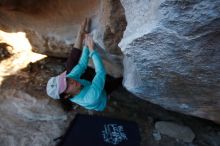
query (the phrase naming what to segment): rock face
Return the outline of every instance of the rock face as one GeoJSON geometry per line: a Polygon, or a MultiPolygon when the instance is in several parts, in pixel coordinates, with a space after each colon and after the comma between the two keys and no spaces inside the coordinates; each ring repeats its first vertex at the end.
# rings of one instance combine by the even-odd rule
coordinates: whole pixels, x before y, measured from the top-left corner
{"type": "Polygon", "coordinates": [[[120,0],[125,10],[127,23],[127,27],[122,40],[119,45],[122,49],[124,56],[124,85],[128,90],[141,98],[152,102],[158,104],[167,109],[209,119],[214,121],[220,124],[220,50],[219,46],[220,36],[220,1],[216,0],[210,1],[197,0],[193,1],[165,0],[158,0],[154,1],[148,0],[120,0]]]}
{"type": "Polygon", "coordinates": [[[0,30],[10,33],[15,32],[23,32],[30,42],[34,51],[51,56],[62,57],[66,57],[73,44],[80,26],[81,21],[86,17],[92,17],[91,33],[96,42],[107,69],[108,73],[116,77],[121,76],[124,67],[124,86],[131,92],[143,99],[162,106],[167,109],[212,120],[216,122],[220,123],[220,59],[220,50],[218,45],[220,38],[220,1],[216,0],[211,1],[193,0],[195,1],[186,0],[182,1],[178,0],[99,0],[49,0],[46,2],[42,0],[8,0],[6,1],[0,1],[0,30]]]}
{"type": "Polygon", "coordinates": [[[126,22],[123,8],[119,0],[108,0],[104,1],[98,0],[76,0],[72,1],[66,0],[50,0],[46,2],[42,0],[9,0],[7,1],[0,1],[0,29],[9,32],[24,32],[32,45],[32,48],[35,52],[57,57],[67,57],[68,54],[76,38],[81,23],[85,17],[89,17],[92,19],[91,28],[91,34],[98,45],[103,51],[100,51],[107,67],[107,72],[117,77],[122,75],[122,54],[118,44],[121,39],[126,26],[126,22]]]}
{"type": "Polygon", "coordinates": [[[41,145],[55,145],[53,139],[59,137],[63,134],[63,130],[66,125],[67,116],[64,111],[61,110],[58,105],[53,104],[53,106],[49,101],[51,100],[47,99],[37,100],[37,98],[33,97],[28,94],[21,91],[13,90],[9,90],[5,91],[0,89],[1,93],[0,100],[0,112],[1,116],[0,123],[0,131],[1,135],[0,137],[1,145],[4,146],[28,145],[36,145],[34,146],[41,145]]]}

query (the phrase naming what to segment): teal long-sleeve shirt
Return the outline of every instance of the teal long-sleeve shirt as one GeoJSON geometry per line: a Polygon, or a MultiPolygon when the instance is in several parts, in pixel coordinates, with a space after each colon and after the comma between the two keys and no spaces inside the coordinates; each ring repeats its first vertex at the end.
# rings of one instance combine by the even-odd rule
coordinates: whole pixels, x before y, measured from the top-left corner
{"type": "Polygon", "coordinates": [[[107,98],[106,92],[104,89],[106,74],[106,72],[104,66],[100,57],[97,51],[89,52],[89,48],[85,47],[84,46],[81,57],[78,64],[77,64],[66,77],[71,78],[79,82],[83,85],[83,87],[79,93],[70,99],[73,102],[84,107],[84,108],[99,111],[103,111],[106,106],[107,98]],[[93,61],[95,69],[96,74],[92,81],[92,82],[80,78],[81,76],[85,71],[88,65],[89,57],[91,57],[93,61]]]}

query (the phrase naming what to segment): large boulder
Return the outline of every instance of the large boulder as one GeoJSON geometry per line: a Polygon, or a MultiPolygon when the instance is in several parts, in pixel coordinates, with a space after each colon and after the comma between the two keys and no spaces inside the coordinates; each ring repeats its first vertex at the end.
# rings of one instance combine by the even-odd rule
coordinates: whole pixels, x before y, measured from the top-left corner
{"type": "Polygon", "coordinates": [[[211,1],[205,0],[184,1],[174,0],[120,0],[125,10],[127,23],[127,27],[122,40],[119,45],[122,49],[124,56],[124,85],[128,90],[141,98],[162,106],[167,109],[212,120],[220,124],[220,49],[219,45],[220,39],[220,1],[216,0],[211,1]]]}

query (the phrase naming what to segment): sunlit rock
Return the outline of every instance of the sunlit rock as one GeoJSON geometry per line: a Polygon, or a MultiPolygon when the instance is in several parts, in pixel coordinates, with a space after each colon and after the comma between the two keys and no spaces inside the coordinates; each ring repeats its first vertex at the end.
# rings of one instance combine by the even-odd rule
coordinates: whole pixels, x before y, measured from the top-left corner
{"type": "Polygon", "coordinates": [[[23,0],[10,0],[8,1],[0,1],[0,12],[1,16],[0,23],[0,30],[8,32],[24,32],[32,45],[32,48],[35,52],[44,54],[51,56],[66,58],[73,45],[80,27],[81,22],[87,17],[92,18],[91,29],[91,33],[98,47],[103,50],[101,53],[107,67],[107,72],[113,76],[117,77],[122,75],[122,54],[118,44],[121,39],[126,26],[126,22],[124,14],[124,10],[119,1],[105,0],[106,1],[96,0],[85,0],[81,1],[77,0],[72,1],[66,0],[50,0],[46,2],[41,0],[29,0],[31,1],[23,0]]]}

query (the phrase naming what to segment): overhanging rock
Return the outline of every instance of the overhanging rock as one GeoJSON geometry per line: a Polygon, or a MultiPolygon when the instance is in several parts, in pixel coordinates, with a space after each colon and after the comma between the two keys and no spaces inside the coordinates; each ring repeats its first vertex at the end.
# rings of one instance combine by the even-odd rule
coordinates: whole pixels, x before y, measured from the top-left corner
{"type": "Polygon", "coordinates": [[[147,0],[120,0],[125,10],[127,23],[127,27],[122,40],[119,45],[122,49],[124,56],[124,86],[131,92],[140,97],[153,103],[158,104],[167,109],[212,120],[220,124],[220,49],[219,45],[220,39],[220,1],[216,0],[212,1],[204,1],[200,0],[194,1],[164,0],[157,0],[153,1],[147,0]]]}

